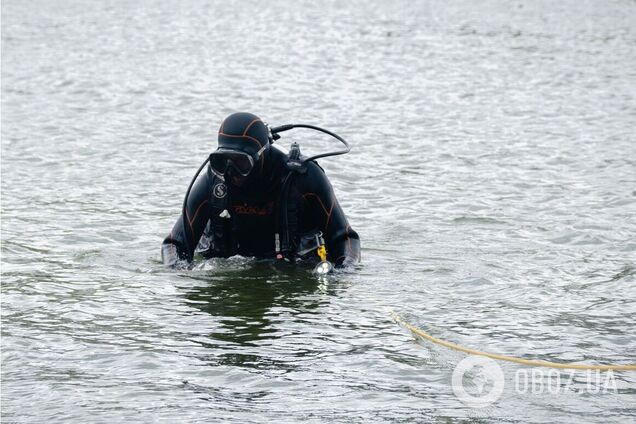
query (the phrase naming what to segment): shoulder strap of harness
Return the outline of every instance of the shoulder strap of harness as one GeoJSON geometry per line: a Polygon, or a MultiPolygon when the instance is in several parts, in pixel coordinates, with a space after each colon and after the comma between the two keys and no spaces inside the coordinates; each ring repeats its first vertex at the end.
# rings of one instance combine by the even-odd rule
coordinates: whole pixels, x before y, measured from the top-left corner
{"type": "Polygon", "coordinates": [[[299,172],[295,170],[290,170],[283,179],[282,188],[277,203],[277,230],[275,234],[275,247],[277,259],[292,259],[296,251],[297,245],[299,205],[297,199],[292,197],[295,177],[299,172]]]}
{"type": "Polygon", "coordinates": [[[211,212],[211,217],[210,222],[213,233],[216,252],[224,256],[229,256],[231,249],[231,216],[228,211],[229,200],[228,199],[228,190],[224,180],[212,171],[210,165],[208,165],[207,173],[211,188],[210,198],[211,212]]]}

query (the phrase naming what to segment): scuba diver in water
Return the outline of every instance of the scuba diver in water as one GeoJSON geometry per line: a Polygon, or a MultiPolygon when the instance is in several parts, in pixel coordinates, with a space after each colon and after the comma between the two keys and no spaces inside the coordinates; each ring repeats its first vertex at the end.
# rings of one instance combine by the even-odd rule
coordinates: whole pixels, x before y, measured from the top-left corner
{"type": "Polygon", "coordinates": [[[338,267],[351,265],[360,261],[360,243],[358,234],[350,227],[324,171],[313,159],[348,152],[348,145],[342,138],[326,130],[309,125],[286,125],[271,129],[257,116],[247,113],[234,113],[224,120],[218,132],[218,147],[200,167],[187,192],[181,216],[163,242],[161,251],[163,263],[171,267],[191,262],[196,254],[206,258],[238,255],[292,261],[320,257],[324,272],[331,271],[331,263],[338,267]],[[347,146],[347,151],[327,153],[304,159],[297,144],[293,143],[289,155],[272,146],[274,140],[280,137],[277,133],[299,127],[314,129],[335,137],[347,146]],[[196,178],[208,161],[207,171],[202,178],[196,178]]]}

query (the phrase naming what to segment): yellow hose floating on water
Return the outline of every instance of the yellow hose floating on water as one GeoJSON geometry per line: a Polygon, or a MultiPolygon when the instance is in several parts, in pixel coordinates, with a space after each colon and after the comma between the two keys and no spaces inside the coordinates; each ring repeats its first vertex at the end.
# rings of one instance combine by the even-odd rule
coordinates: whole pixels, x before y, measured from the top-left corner
{"type": "Polygon", "coordinates": [[[391,309],[390,314],[397,323],[410,331],[414,334],[433,343],[461,352],[473,355],[487,357],[493,359],[516,363],[529,366],[565,369],[612,371],[636,371],[636,364],[617,365],[615,364],[598,365],[588,364],[560,363],[538,360],[531,360],[504,355],[485,352],[463,346],[436,338],[406,321],[391,309]]]}

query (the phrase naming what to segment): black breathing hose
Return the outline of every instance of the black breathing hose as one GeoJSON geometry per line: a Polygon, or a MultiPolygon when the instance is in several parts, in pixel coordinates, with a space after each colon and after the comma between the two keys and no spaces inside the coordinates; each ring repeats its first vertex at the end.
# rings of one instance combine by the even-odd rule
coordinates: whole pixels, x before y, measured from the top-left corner
{"type": "Polygon", "coordinates": [[[190,192],[194,184],[200,173],[205,166],[209,162],[210,158],[209,155],[201,166],[200,166],[191,182],[190,183],[185,196],[182,208],[182,213],[184,232],[186,239],[188,255],[189,255],[189,260],[193,260],[194,252],[190,252],[190,236],[188,232],[188,228],[189,224],[187,217],[187,204],[190,192]]]}
{"type": "Polygon", "coordinates": [[[325,153],[316,155],[303,159],[302,162],[306,162],[320,158],[331,156],[341,155],[350,152],[350,147],[347,141],[338,135],[328,130],[315,126],[307,124],[289,124],[271,128],[272,135],[274,136],[274,140],[280,138],[275,136],[279,133],[290,130],[296,128],[306,128],[311,129],[327,134],[343,143],[346,149],[340,151],[332,152],[325,153]]]}

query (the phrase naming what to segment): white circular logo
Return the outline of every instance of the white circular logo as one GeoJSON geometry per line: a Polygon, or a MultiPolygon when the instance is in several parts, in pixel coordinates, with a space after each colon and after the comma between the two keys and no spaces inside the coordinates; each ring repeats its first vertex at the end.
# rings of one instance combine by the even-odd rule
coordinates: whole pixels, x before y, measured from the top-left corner
{"type": "Polygon", "coordinates": [[[489,358],[477,356],[470,356],[460,361],[455,368],[452,375],[452,387],[453,391],[459,400],[468,406],[475,408],[482,408],[490,405],[498,400],[502,395],[504,388],[504,375],[500,366],[493,360],[489,358]]]}
{"type": "Polygon", "coordinates": [[[220,199],[221,198],[225,197],[227,193],[227,190],[225,184],[221,183],[219,183],[214,186],[213,191],[214,196],[220,199]]]}

